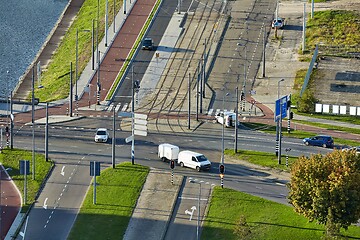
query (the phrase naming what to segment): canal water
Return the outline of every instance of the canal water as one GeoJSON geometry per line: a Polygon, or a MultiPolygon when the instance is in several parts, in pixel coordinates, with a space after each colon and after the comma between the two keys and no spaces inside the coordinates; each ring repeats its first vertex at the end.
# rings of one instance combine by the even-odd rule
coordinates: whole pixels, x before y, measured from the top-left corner
{"type": "Polygon", "coordinates": [[[0,0],[0,98],[4,98],[9,95],[11,91],[15,88],[19,80],[33,60],[65,8],[69,0],[18,0],[14,1],[10,0],[0,0]]]}

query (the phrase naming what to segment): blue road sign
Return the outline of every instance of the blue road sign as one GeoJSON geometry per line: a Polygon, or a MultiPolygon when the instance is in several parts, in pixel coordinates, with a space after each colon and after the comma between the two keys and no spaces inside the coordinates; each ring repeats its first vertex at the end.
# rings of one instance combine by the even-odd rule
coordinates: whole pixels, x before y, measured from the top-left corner
{"type": "Polygon", "coordinates": [[[90,163],[90,176],[94,176],[94,169],[95,171],[95,176],[100,176],[100,162],[96,162],[92,161],[90,163]],[[94,167],[94,162],[95,164],[95,170],[94,167]]]}
{"type": "Polygon", "coordinates": [[[285,119],[283,118],[287,117],[287,106],[288,96],[284,96],[281,98],[276,100],[275,105],[275,113],[274,120],[275,122],[279,121],[281,114],[281,119],[285,119]]]}
{"type": "Polygon", "coordinates": [[[26,171],[26,175],[30,175],[30,165],[29,160],[21,160],[19,161],[20,169],[20,175],[25,175],[25,173],[26,171]]]}

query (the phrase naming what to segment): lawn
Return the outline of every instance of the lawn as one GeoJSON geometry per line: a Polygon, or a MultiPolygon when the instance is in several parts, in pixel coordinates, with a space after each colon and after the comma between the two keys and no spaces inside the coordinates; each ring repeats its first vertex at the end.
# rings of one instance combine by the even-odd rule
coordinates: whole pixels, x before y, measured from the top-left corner
{"type": "MultiPolygon", "coordinates": [[[[247,194],[229,189],[225,188],[215,187],[211,199],[208,213],[203,226],[202,239],[212,240],[223,239],[229,240],[234,239],[257,239],[262,240],[297,239],[301,240],[320,239],[324,236],[324,227],[315,223],[311,223],[304,217],[294,212],[292,207],[277,203],[247,194]],[[249,233],[249,235],[236,235],[233,230],[238,224],[241,216],[244,216],[242,223],[246,223],[248,226],[238,228],[244,232],[249,233]]],[[[342,233],[345,238],[360,238],[360,227],[351,226],[347,231],[342,230],[342,233]]]]}
{"type": "MultiPolygon", "coordinates": [[[[95,46],[96,44],[96,27],[98,10],[97,6],[98,2],[97,0],[85,0],[73,23],[66,33],[60,45],[52,57],[48,68],[43,71],[42,76],[42,82],[43,88],[34,90],[36,97],[39,98],[41,102],[51,101],[61,99],[68,97],[70,82],[70,64],[72,61],[73,81],[75,81],[76,48],[76,29],[78,29],[78,68],[78,75],[79,77],[92,55],[91,47],[92,37],[92,25],[94,19],[95,46]]],[[[100,0],[99,16],[99,30],[98,28],[99,41],[103,38],[104,34],[105,17],[105,0],[100,0]]],[[[113,3],[115,2],[115,7],[118,12],[123,3],[122,1],[109,1],[108,3],[109,15],[109,27],[113,20],[113,3]]]]}
{"type": "Polygon", "coordinates": [[[96,239],[121,239],[125,232],[143,185],[149,172],[149,168],[139,165],[133,165],[129,163],[118,164],[115,169],[109,168],[101,172],[101,175],[97,179],[96,205],[93,204],[93,184],[89,189],[87,194],[68,239],[80,239],[84,240],[89,239],[93,240],[96,239]]]}
{"type": "MultiPolygon", "coordinates": [[[[360,134],[359,130],[357,130],[350,128],[340,127],[332,125],[316,123],[309,122],[305,121],[294,120],[292,121],[297,122],[306,125],[310,125],[318,127],[335,131],[340,131],[350,133],[360,134]]],[[[260,123],[242,123],[242,125],[250,129],[257,130],[268,133],[272,134],[276,134],[276,127],[271,125],[268,125],[260,123]]],[[[282,130],[282,135],[286,137],[300,138],[301,139],[317,135],[316,133],[297,130],[291,129],[291,133],[287,133],[287,127],[283,127],[282,130]]],[[[334,141],[336,145],[356,146],[360,145],[360,141],[356,141],[338,138],[334,138],[334,141]]]]}
{"type": "Polygon", "coordinates": [[[35,200],[37,194],[42,184],[48,173],[51,169],[54,163],[51,161],[46,162],[43,154],[35,153],[35,180],[33,180],[33,168],[32,153],[33,152],[19,149],[15,149],[5,148],[0,155],[0,162],[3,164],[4,168],[11,168],[12,170],[7,172],[11,177],[24,198],[24,175],[20,175],[19,162],[21,160],[29,160],[30,166],[30,175],[27,176],[27,202],[23,207],[22,211],[25,212],[28,208],[35,200]]]}
{"type": "Polygon", "coordinates": [[[250,163],[265,167],[268,167],[281,170],[290,171],[290,168],[292,164],[296,159],[297,161],[297,157],[289,156],[288,161],[288,168],[286,165],[285,155],[283,155],[281,163],[282,164],[278,164],[278,158],[274,153],[270,153],[257,151],[244,150],[240,150],[235,154],[233,149],[225,149],[225,154],[233,159],[237,159],[246,161],[250,163]]]}

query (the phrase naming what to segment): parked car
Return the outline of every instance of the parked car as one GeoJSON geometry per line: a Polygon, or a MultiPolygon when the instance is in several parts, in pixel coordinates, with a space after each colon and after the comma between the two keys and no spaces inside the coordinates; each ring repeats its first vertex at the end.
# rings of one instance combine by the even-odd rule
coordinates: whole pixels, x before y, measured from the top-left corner
{"type": "Polygon", "coordinates": [[[153,48],[154,43],[153,42],[152,38],[147,37],[149,38],[144,38],[142,45],[142,49],[148,50],[152,50],[153,48]]]}
{"type": "Polygon", "coordinates": [[[221,124],[224,124],[224,118],[225,120],[225,127],[235,127],[236,114],[233,112],[229,112],[225,111],[224,113],[222,112],[216,114],[215,117],[216,121],[221,124]]]}
{"type": "Polygon", "coordinates": [[[108,142],[109,136],[108,130],[105,128],[101,128],[97,129],[95,136],[95,142],[106,142],[104,143],[108,142]]]}
{"type": "Polygon", "coordinates": [[[272,24],[273,25],[271,25],[274,30],[274,28],[281,29],[285,26],[284,25],[285,19],[283,18],[278,17],[277,19],[273,19],[272,24]]]}
{"type": "Polygon", "coordinates": [[[317,146],[321,146],[325,148],[327,148],[325,147],[331,148],[334,146],[334,142],[332,137],[330,136],[323,135],[319,135],[317,136],[316,136],[308,138],[304,138],[303,140],[304,144],[308,146],[308,145],[317,146]]]}
{"type": "Polygon", "coordinates": [[[198,170],[196,171],[206,170],[210,170],[211,168],[211,163],[203,154],[186,150],[187,151],[181,151],[178,156],[178,164],[182,167],[188,167],[198,170]]]}

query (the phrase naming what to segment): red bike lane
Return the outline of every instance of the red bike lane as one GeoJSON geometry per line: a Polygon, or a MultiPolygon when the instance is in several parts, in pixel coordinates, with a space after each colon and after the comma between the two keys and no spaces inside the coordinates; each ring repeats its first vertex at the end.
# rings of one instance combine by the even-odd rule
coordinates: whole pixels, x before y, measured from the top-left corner
{"type": "Polygon", "coordinates": [[[0,186],[0,192],[1,196],[0,198],[1,202],[0,203],[1,207],[0,216],[0,240],[4,239],[9,230],[19,211],[21,207],[21,197],[15,185],[12,180],[6,172],[3,166],[4,165],[0,165],[0,175],[1,179],[0,186]]]}

